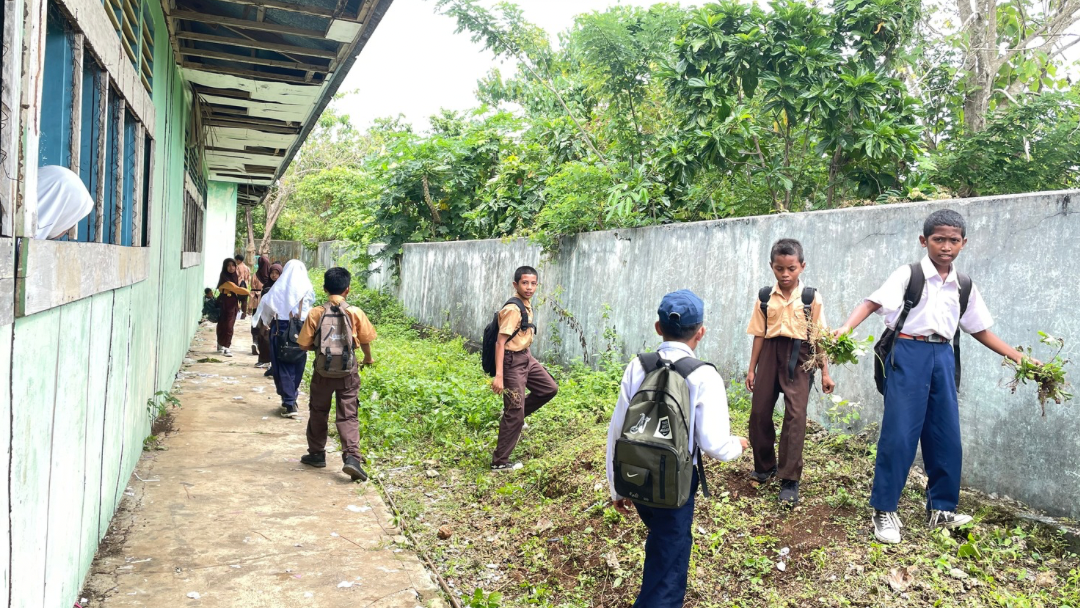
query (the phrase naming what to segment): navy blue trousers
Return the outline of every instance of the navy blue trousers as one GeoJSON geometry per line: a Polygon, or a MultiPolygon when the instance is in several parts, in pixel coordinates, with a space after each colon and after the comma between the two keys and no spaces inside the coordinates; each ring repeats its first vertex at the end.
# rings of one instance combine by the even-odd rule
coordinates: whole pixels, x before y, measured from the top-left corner
{"type": "Polygon", "coordinates": [[[277,341],[287,333],[289,325],[288,321],[277,320],[272,323],[270,339],[271,369],[277,394],[281,397],[283,406],[296,406],[299,387],[302,381],[307,359],[306,353],[301,361],[293,363],[280,362],[277,358],[277,341]]]}
{"type": "Polygon", "coordinates": [[[928,480],[927,495],[927,509],[954,511],[958,505],[962,462],[962,454],[953,347],[949,344],[929,343],[897,338],[892,359],[895,366],[886,365],[884,412],[878,445],[873,486],[870,502],[875,509],[895,512],[920,441],[928,480]]]}
{"type": "Polygon", "coordinates": [[[676,509],[656,508],[635,504],[636,510],[649,531],[646,539],[641,591],[633,607],[638,608],[682,608],[684,601],[692,544],[692,527],[695,497],[698,486],[698,473],[696,467],[693,472],[690,498],[683,507],[676,509]]]}

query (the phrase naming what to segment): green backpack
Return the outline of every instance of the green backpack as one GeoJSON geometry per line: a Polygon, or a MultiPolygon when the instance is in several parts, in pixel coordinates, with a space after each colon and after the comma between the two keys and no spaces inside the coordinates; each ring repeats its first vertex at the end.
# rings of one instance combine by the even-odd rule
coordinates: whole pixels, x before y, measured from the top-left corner
{"type": "MultiPolygon", "coordinates": [[[[621,433],[615,444],[613,468],[615,489],[618,494],[644,506],[664,508],[680,508],[689,500],[693,469],[693,458],[689,449],[691,429],[689,425],[691,405],[686,379],[695,369],[709,364],[687,356],[674,362],[661,358],[657,352],[637,355],[646,375],[629,404],[621,433]]],[[[700,451],[697,449],[700,482],[704,496],[709,497],[700,451]]]]}

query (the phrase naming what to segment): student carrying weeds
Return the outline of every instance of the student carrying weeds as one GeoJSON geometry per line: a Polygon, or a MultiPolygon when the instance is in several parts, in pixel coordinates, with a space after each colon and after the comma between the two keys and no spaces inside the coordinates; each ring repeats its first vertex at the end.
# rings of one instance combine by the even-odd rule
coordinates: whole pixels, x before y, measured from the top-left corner
{"type": "Polygon", "coordinates": [[[883,543],[900,543],[902,524],[897,513],[899,501],[918,447],[921,443],[928,484],[926,490],[926,523],[931,527],[955,528],[971,522],[971,516],[955,512],[959,502],[962,456],[958,403],[958,379],[956,363],[960,354],[949,341],[958,340],[961,329],[994,352],[1018,362],[1023,355],[989,330],[993,320],[979,291],[953,264],[967,242],[965,218],[953,210],[938,210],[926,218],[919,241],[928,254],[917,264],[901,266],[875,291],[853,310],[846,323],[835,332],[840,335],[854,329],[872,313],[884,315],[887,327],[896,333],[891,351],[875,363],[883,374],[884,411],[878,445],[871,499],[875,537],[883,543]]]}

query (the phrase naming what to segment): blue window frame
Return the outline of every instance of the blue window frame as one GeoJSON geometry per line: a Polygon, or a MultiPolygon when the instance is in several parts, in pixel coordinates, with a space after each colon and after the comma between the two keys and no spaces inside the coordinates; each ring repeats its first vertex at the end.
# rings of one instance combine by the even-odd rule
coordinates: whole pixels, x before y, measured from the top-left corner
{"type": "Polygon", "coordinates": [[[39,166],[52,165],[69,166],[71,157],[71,121],[62,118],[71,116],[73,101],[73,69],[74,61],[73,34],[68,23],[55,6],[49,6],[46,29],[45,72],[41,110],[44,117],[61,117],[60,120],[47,120],[42,122],[39,144],[39,166]]]}
{"type": "MultiPolygon", "coordinates": [[[[154,142],[120,92],[112,87],[112,76],[95,60],[95,52],[54,0],[49,0],[46,33],[38,163],[42,165],[59,165],[75,169],[95,202],[95,208],[77,226],[75,239],[85,242],[98,242],[97,225],[101,224],[100,242],[125,246],[146,246],[149,213],[150,161],[154,142]],[[76,103],[81,115],[74,132],[72,122],[76,103]],[[73,151],[78,153],[78,168],[73,162],[73,151]],[[104,154],[98,144],[104,138],[104,154]]],[[[118,21],[123,36],[120,45],[138,69],[148,91],[152,82],[153,28],[142,22],[151,18],[147,3],[137,0],[106,0],[106,9],[110,17],[118,21]]],[[[116,52],[119,48],[104,51],[116,52]]]]}
{"type": "MultiPolygon", "coordinates": [[[[80,177],[92,196],[96,196],[98,184],[98,166],[101,161],[98,157],[98,139],[102,131],[102,126],[98,121],[98,110],[101,100],[99,85],[99,78],[107,78],[107,74],[98,65],[94,60],[87,55],[84,61],[82,100],[82,120],[80,146],[81,152],[80,177]]],[[[79,223],[78,242],[94,242],[97,212],[96,208],[79,223]]]]}

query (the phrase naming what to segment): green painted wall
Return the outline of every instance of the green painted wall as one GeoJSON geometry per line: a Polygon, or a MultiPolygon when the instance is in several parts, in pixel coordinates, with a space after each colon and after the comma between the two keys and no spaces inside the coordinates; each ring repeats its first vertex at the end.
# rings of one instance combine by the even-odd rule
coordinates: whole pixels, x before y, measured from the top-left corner
{"type": "MultiPolygon", "coordinates": [[[[235,255],[237,200],[237,185],[233,183],[209,182],[206,203],[206,230],[204,246],[204,286],[216,289],[222,261],[226,258],[235,255]]],[[[247,265],[252,268],[255,262],[248,260],[247,265]]]]}
{"type": "MultiPolygon", "coordinates": [[[[200,314],[204,276],[204,265],[181,269],[185,133],[190,110],[184,84],[174,63],[160,6],[150,2],[155,14],[155,68],[153,96],[156,114],[150,221],[150,259],[147,280],[16,320],[14,326],[0,327],[0,383],[12,389],[0,393],[0,451],[10,451],[10,495],[0,490],[0,509],[11,512],[10,539],[0,538],[0,606],[73,606],[98,546],[127,487],[149,429],[147,402],[158,391],[170,389],[195,331],[200,314]]],[[[211,183],[215,208],[235,217],[236,185],[211,183]]],[[[207,229],[232,247],[235,222],[232,218],[224,226],[212,226],[208,216],[207,229]]]]}

